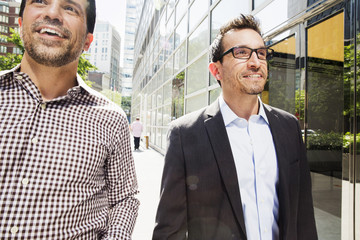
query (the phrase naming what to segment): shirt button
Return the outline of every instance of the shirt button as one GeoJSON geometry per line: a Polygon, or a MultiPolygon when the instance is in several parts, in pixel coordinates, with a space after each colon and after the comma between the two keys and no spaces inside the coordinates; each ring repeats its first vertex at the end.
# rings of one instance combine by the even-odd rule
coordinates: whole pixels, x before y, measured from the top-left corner
{"type": "Polygon", "coordinates": [[[22,179],[21,183],[26,186],[27,185],[28,185],[30,181],[29,180],[28,178],[23,178],[25,179],[22,179]]]}
{"type": "Polygon", "coordinates": [[[33,144],[37,144],[38,143],[38,139],[39,138],[35,137],[31,139],[31,141],[33,144]]]}
{"type": "Polygon", "coordinates": [[[44,111],[46,108],[46,103],[41,103],[41,107],[44,111]]]}
{"type": "Polygon", "coordinates": [[[19,75],[15,77],[19,80],[23,79],[24,78],[20,75],[19,75]]]}
{"type": "Polygon", "coordinates": [[[14,234],[18,233],[19,229],[19,228],[15,226],[16,227],[12,227],[10,230],[11,233],[14,234]]]}

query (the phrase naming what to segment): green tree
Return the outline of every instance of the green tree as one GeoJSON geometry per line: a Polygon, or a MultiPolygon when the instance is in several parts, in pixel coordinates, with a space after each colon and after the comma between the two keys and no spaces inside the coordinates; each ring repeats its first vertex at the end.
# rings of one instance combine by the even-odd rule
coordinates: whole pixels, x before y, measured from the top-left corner
{"type": "Polygon", "coordinates": [[[121,106],[125,113],[129,116],[131,112],[131,98],[130,96],[124,97],[126,96],[122,97],[121,106]]]}
{"type": "Polygon", "coordinates": [[[122,94],[116,91],[113,91],[109,89],[105,89],[101,91],[102,94],[115,103],[120,106],[121,106],[122,100],[121,95],[122,94]]]}
{"type": "MultiPolygon", "coordinates": [[[[25,50],[20,36],[14,29],[10,28],[11,35],[10,36],[0,35],[0,38],[4,41],[9,43],[13,43],[18,49],[20,49],[21,54],[17,54],[7,53],[6,56],[0,56],[0,70],[4,70],[11,69],[19,64],[20,64],[21,60],[22,60],[22,56],[25,50]]],[[[78,67],[78,73],[81,77],[86,83],[88,85],[91,87],[92,83],[88,79],[88,73],[89,71],[93,71],[97,69],[96,66],[92,65],[86,58],[86,54],[84,52],[80,57],[78,67]]]]}

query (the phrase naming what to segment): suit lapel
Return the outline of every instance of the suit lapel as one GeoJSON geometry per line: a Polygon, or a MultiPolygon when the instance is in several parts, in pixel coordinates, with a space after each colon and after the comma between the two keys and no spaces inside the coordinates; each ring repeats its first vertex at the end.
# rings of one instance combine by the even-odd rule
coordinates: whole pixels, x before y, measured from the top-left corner
{"type": "Polygon", "coordinates": [[[280,236],[282,236],[286,228],[287,230],[288,221],[286,220],[290,219],[289,212],[290,214],[290,204],[287,197],[289,193],[287,185],[288,181],[288,164],[286,156],[286,150],[283,146],[288,146],[287,142],[287,138],[288,133],[284,127],[280,122],[277,113],[273,111],[268,105],[264,105],[265,112],[269,121],[270,128],[272,135],[275,147],[277,157],[279,173],[279,184],[278,188],[279,208],[279,222],[280,236]]]}
{"type": "Polygon", "coordinates": [[[218,101],[216,101],[211,105],[210,105],[206,112],[208,118],[204,121],[205,127],[209,137],[212,147],[218,166],[219,170],[225,186],[231,204],[239,224],[243,232],[244,236],[246,236],[245,224],[244,220],[241,200],[235,164],[227,134],[224,124],[223,118],[220,111],[218,101]]]}

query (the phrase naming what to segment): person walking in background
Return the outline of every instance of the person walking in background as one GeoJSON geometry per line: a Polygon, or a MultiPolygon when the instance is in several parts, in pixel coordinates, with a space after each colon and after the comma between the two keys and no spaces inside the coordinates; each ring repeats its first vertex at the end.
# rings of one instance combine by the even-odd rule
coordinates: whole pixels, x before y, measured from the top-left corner
{"type": "Polygon", "coordinates": [[[136,117],[136,121],[131,124],[131,129],[134,139],[134,151],[139,150],[140,142],[141,135],[143,130],[143,126],[141,122],[139,117],[136,117]]]}
{"type": "Polygon", "coordinates": [[[161,185],[161,195],[156,217],[156,224],[153,234],[153,240],[191,239],[196,240],[261,240],[317,240],[317,235],[312,198],[310,173],[299,124],[296,117],[282,110],[263,104],[258,95],[263,91],[268,75],[268,67],[267,60],[272,57],[273,51],[265,46],[259,27],[258,21],[251,15],[241,15],[225,24],[211,46],[209,70],[218,81],[222,89],[222,93],[216,102],[205,108],[181,117],[171,123],[161,185]]]}
{"type": "Polygon", "coordinates": [[[130,133],[125,113],[117,106],[87,86],[77,74],[78,62],[82,52],[88,50],[93,38],[96,11],[95,0],[55,0],[39,1],[21,0],[19,19],[20,33],[25,49],[21,64],[13,69],[0,73],[0,150],[1,154],[0,167],[0,239],[130,239],[137,215],[139,203],[135,196],[137,192],[137,183],[131,149],[130,133]]]}

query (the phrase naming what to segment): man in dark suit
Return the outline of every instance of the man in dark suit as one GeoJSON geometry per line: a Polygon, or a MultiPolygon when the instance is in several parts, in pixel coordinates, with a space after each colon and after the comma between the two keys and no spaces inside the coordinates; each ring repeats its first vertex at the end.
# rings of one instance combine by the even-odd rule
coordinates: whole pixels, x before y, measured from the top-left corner
{"type": "Polygon", "coordinates": [[[267,61],[272,55],[274,51],[265,47],[257,21],[250,15],[242,15],[223,26],[211,47],[211,62],[208,69],[222,86],[222,93],[218,100],[206,108],[192,113],[172,122],[169,134],[169,142],[166,154],[161,189],[161,196],[156,218],[156,225],[153,235],[154,240],[166,239],[223,240],[233,239],[250,240],[313,240],[317,238],[312,199],[310,174],[299,124],[296,118],[290,114],[262,103],[258,95],[263,91],[267,76],[267,61]]]}

